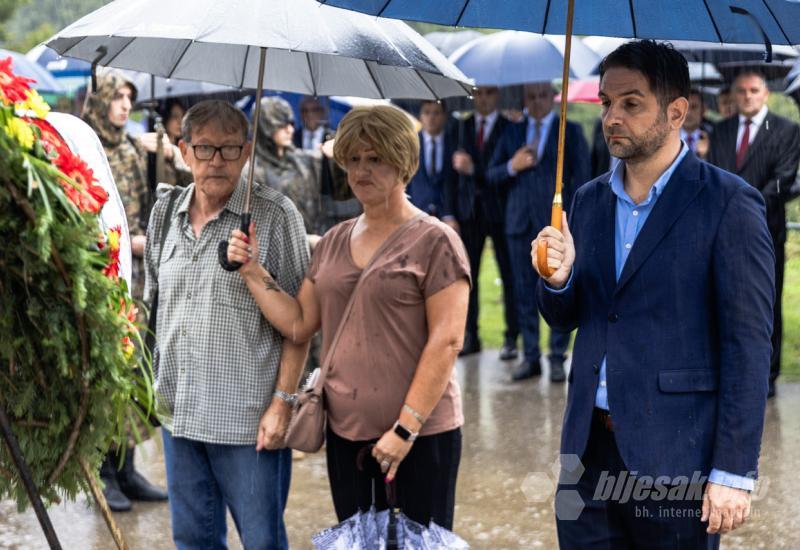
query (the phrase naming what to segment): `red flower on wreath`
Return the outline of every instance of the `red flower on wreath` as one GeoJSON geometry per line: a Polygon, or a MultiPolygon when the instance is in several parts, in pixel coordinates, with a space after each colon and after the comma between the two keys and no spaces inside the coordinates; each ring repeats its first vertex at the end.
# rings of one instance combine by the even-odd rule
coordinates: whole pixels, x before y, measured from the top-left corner
{"type": "Polygon", "coordinates": [[[6,104],[12,104],[27,101],[31,90],[30,83],[35,82],[33,79],[15,75],[11,68],[13,58],[9,57],[0,61],[0,100],[6,104]]]}
{"type": "Polygon", "coordinates": [[[40,131],[40,140],[46,152],[52,156],[51,161],[67,178],[59,178],[60,183],[70,201],[77,206],[79,210],[98,214],[108,199],[108,194],[102,186],[96,185],[97,181],[91,168],[79,157],[73,153],[55,128],[44,119],[24,117],[25,120],[37,126],[40,131]]]}
{"type": "Polygon", "coordinates": [[[39,128],[40,132],[40,142],[47,153],[52,156],[58,155],[64,150],[70,150],[63,139],[50,123],[43,119],[28,117],[22,117],[28,122],[39,128]]]}
{"type": "Polygon", "coordinates": [[[79,157],[65,147],[59,151],[58,156],[53,159],[53,164],[66,176],[73,181],[71,182],[64,178],[59,179],[61,184],[70,200],[82,211],[87,211],[97,215],[108,198],[108,194],[103,187],[94,183],[96,179],[90,167],[79,157]]]}
{"type": "Polygon", "coordinates": [[[103,270],[103,274],[113,279],[118,279],[120,271],[120,249],[121,227],[116,226],[109,229],[105,238],[105,242],[101,242],[99,246],[101,250],[108,246],[109,262],[103,270]]]}
{"type": "MultiPolygon", "coordinates": [[[[120,311],[120,315],[127,321],[129,333],[131,333],[135,330],[135,323],[138,310],[134,303],[127,303],[123,298],[120,301],[121,306],[120,311]]],[[[135,350],[135,346],[130,336],[125,335],[122,339],[122,349],[126,358],[130,358],[133,354],[135,350]]]]}

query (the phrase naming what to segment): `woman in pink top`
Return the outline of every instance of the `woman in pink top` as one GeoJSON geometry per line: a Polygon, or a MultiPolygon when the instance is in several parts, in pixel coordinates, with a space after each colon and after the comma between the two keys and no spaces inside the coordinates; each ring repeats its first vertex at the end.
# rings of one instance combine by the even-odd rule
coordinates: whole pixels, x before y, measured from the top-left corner
{"type": "MultiPolygon", "coordinates": [[[[296,299],[283,292],[258,262],[257,240],[234,230],[228,250],[229,260],[244,263],[240,271],[267,319],[286,337],[299,342],[308,340],[321,326],[323,337],[322,356],[331,362],[323,390],[328,418],[327,447],[328,470],[335,509],[341,521],[373,503],[373,483],[377,509],[387,507],[381,481],[397,479],[397,503],[407,516],[426,525],[430,520],[452,529],[456,479],[460,457],[462,414],[459,389],[453,368],[463,340],[470,282],[469,263],[459,236],[442,222],[419,211],[408,199],[404,189],[419,165],[419,140],[406,114],[389,105],[353,109],[339,124],[334,150],[335,159],[347,172],[349,185],[365,210],[363,215],[335,226],[321,239],[314,252],[312,264],[296,299]],[[356,458],[360,450],[372,443],[372,466],[359,470],[356,458]],[[347,318],[344,313],[359,278],[363,278],[347,318]],[[345,324],[334,350],[331,344],[341,322],[345,324]]],[[[286,407],[286,423],[260,426],[259,445],[287,427],[291,408],[286,407]]]]}

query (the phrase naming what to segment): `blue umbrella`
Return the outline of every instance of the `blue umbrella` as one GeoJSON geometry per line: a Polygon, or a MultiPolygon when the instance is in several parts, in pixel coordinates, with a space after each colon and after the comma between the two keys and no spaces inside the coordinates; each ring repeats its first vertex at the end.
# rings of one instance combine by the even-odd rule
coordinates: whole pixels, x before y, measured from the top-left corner
{"type": "MultiPolygon", "coordinates": [[[[477,85],[486,86],[505,86],[533,82],[551,81],[561,78],[564,64],[564,45],[565,41],[563,36],[544,36],[518,31],[505,31],[482,36],[465,44],[453,53],[449,59],[467,76],[474,79],[477,85]]],[[[572,41],[572,54],[570,64],[570,77],[582,78],[591,73],[600,61],[600,57],[578,39],[572,41]]]]}
{"type": "MultiPolygon", "coordinates": [[[[673,40],[688,40],[743,44],[765,43],[765,60],[771,61],[773,44],[786,45],[800,45],[800,2],[781,0],[750,0],[746,9],[727,0],[684,0],[679,3],[660,0],[552,0],[441,0],[434,2],[427,0],[317,0],[322,3],[384,17],[458,26],[485,27],[528,31],[544,34],[564,33],[569,39],[573,34],[673,40]]],[[[561,103],[556,185],[553,207],[552,226],[561,229],[563,151],[567,101],[561,103]]],[[[540,272],[547,276],[552,273],[547,264],[547,248],[543,241],[539,241],[537,260],[540,272]]],[[[569,46],[565,53],[563,94],[568,97],[568,78],[569,46]]]]}
{"type": "Polygon", "coordinates": [[[4,49],[0,49],[0,59],[12,58],[13,68],[15,73],[20,76],[34,79],[36,82],[30,85],[35,89],[41,93],[63,94],[65,91],[47,70],[32,62],[20,53],[4,49]]]}
{"type": "Polygon", "coordinates": [[[25,57],[47,70],[68,93],[73,93],[82,88],[86,87],[91,77],[91,64],[79,59],[61,56],[54,50],[41,43],[26,53],[25,57]]]}
{"type": "MultiPolygon", "coordinates": [[[[746,3],[748,9],[732,8],[730,0],[683,0],[679,3],[660,0],[575,0],[574,33],[580,35],[590,35],[677,40],[701,40],[721,43],[754,44],[765,43],[761,29],[772,44],[800,44],[800,3],[786,0],[753,0],[746,3]],[[762,29],[753,23],[754,18],[762,29]]],[[[318,0],[322,3],[384,17],[457,26],[521,30],[544,34],[563,34],[566,24],[567,0],[436,0],[318,0]]]]}
{"type": "Polygon", "coordinates": [[[54,50],[42,44],[40,44],[29,51],[26,55],[27,58],[37,63],[49,71],[55,78],[74,77],[89,77],[91,74],[91,63],[79,59],[61,56],[54,50]]]}

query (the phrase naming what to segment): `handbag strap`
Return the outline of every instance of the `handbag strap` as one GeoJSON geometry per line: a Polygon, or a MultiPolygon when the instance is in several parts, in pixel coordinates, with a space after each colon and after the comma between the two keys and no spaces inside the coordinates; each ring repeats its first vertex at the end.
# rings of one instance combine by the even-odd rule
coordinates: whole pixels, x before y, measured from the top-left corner
{"type": "Polygon", "coordinates": [[[429,214],[423,212],[418,214],[403,224],[388,237],[376,251],[361,273],[347,303],[339,325],[320,369],[320,374],[313,389],[313,393],[320,397],[324,382],[331,364],[335,350],[356,299],[358,290],[361,286],[370,268],[373,264],[391,244],[392,244],[403,234],[417,221],[429,214]]]}

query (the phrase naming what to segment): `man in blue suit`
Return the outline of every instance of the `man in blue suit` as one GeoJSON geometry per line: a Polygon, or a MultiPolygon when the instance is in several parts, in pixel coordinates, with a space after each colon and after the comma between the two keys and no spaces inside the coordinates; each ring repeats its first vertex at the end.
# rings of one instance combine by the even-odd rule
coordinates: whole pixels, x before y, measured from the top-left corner
{"type": "Polygon", "coordinates": [[[460,121],[455,129],[458,138],[454,140],[458,147],[452,158],[455,175],[451,182],[451,193],[453,197],[454,211],[470,261],[471,272],[475,274],[470,292],[469,304],[464,341],[460,356],[480,352],[481,346],[478,331],[479,305],[479,288],[478,279],[483,251],[487,238],[491,238],[496,261],[503,286],[503,296],[505,323],[504,343],[499,354],[501,360],[516,360],[518,355],[517,344],[519,332],[517,323],[511,267],[506,241],[505,224],[506,190],[486,183],[486,172],[500,138],[510,123],[497,109],[500,92],[496,86],[477,87],[473,92],[474,115],[464,121],[460,121]]]}
{"type": "Polygon", "coordinates": [[[621,160],[613,170],[584,185],[575,195],[568,225],[564,216],[563,233],[547,226],[537,237],[548,242],[549,266],[556,271],[538,285],[537,294],[541,313],[550,324],[562,330],[577,330],[561,444],[562,474],[556,499],[557,527],[561,548],[718,548],[720,535],[738,527],[747,519],[756,475],[768,385],[774,280],[774,257],[761,194],[742,179],[699,160],[679,138],[688,107],[689,78],[686,60],[669,45],[640,40],[620,46],[601,63],[602,126],[611,154],[621,160]],[[586,471],[578,469],[564,455],[579,456],[586,471]]]}
{"type": "MultiPolygon", "coordinates": [[[[517,306],[517,319],[524,343],[524,358],[512,375],[513,380],[521,380],[541,374],[539,342],[539,315],[536,307],[535,292],[538,276],[530,263],[530,243],[540,230],[550,224],[552,203],[555,188],[559,117],[552,111],[556,92],[549,83],[537,83],[524,86],[524,100],[527,113],[525,120],[508,126],[499,141],[486,176],[487,182],[507,192],[505,228],[513,278],[514,295],[517,306]]],[[[590,170],[588,146],[579,125],[567,121],[566,129],[563,189],[563,198],[565,206],[577,188],[590,179],[590,170]]],[[[571,333],[552,330],[550,338],[550,380],[562,383],[565,379],[563,364],[571,333]]]]}
{"type": "Polygon", "coordinates": [[[447,118],[445,102],[441,101],[422,101],[419,116],[422,129],[419,134],[420,148],[420,162],[418,171],[412,178],[407,187],[407,192],[412,203],[420,209],[440,219],[458,231],[458,227],[453,214],[452,198],[448,192],[449,182],[454,176],[451,160],[454,150],[450,137],[445,130],[447,118]]]}

